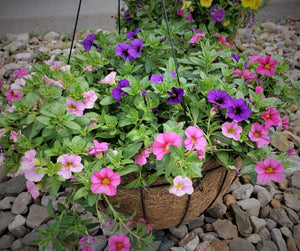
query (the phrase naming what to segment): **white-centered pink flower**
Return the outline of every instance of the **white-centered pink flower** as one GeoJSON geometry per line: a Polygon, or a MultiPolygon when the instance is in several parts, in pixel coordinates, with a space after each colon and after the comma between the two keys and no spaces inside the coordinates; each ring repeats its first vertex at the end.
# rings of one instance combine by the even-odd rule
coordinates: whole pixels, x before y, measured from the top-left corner
{"type": "Polygon", "coordinates": [[[227,137],[230,138],[235,139],[233,140],[239,141],[241,132],[243,131],[242,127],[237,124],[239,123],[233,122],[226,122],[222,124],[222,134],[227,137]]]}
{"type": "Polygon", "coordinates": [[[66,179],[70,179],[72,176],[72,172],[73,172],[77,173],[82,171],[83,169],[83,165],[81,162],[81,157],[77,155],[71,154],[65,154],[59,157],[58,156],[57,162],[63,163],[62,164],[62,166],[61,170],[60,170],[56,173],[62,176],[62,177],[66,179]]]}
{"type": "Polygon", "coordinates": [[[70,70],[70,65],[64,65],[66,66],[63,66],[59,69],[63,72],[70,70]]]}
{"type": "Polygon", "coordinates": [[[101,80],[101,83],[109,84],[111,85],[115,83],[116,71],[115,73],[114,71],[110,73],[105,77],[101,80]]]}
{"type": "Polygon", "coordinates": [[[173,179],[173,187],[168,191],[171,193],[176,195],[177,196],[181,196],[185,194],[192,194],[194,190],[193,187],[192,181],[187,177],[183,178],[182,177],[180,174],[173,179]]]}
{"type": "Polygon", "coordinates": [[[78,116],[83,116],[83,112],[85,108],[85,105],[81,102],[75,100],[69,99],[71,98],[66,98],[67,108],[67,112],[76,114],[78,116]]]}

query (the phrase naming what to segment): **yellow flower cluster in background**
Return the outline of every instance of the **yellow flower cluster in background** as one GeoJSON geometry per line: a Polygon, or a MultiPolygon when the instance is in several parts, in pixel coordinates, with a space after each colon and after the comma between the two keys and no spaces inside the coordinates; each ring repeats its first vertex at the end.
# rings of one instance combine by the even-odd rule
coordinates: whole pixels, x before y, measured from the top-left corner
{"type": "Polygon", "coordinates": [[[212,0],[200,0],[200,4],[204,7],[209,8],[211,6],[212,2],[212,0]]]}
{"type": "Polygon", "coordinates": [[[251,9],[255,9],[255,10],[259,8],[257,7],[260,7],[262,3],[262,1],[260,0],[241,0],[242,2],[243,7],[249,7],[251,9]]]}

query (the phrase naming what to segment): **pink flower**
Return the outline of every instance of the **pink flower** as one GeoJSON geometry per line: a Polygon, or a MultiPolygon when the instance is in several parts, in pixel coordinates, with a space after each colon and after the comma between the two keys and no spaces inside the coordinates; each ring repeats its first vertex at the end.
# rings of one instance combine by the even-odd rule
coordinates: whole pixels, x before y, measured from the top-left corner
{"type": "Polygon", "coordinates": [[[262,57],[258,58],[257,61],[260,65],[257,67],[256,72],[261,74],[265,74],[269,76],[273,76],[275,72],[274,66],[275,67],[278,63],[278,61],[274,59],[273,61],[272,58],[272,57],[268,55],[264,58],[262,57]]]}
{"type": "Polygon", "coordinates": [[[188,20],[190,23],[194,22],[193,17],[192,19],[192,15],[190,15],[188,16],[188,20]]]}
{"type": "Polygon", "coordinates": [[[93,140],[94,146],[90,147],[89,147],[88,151],[88,155],[96,155],[97,158],[101,158],[102,156],[102,152],[103,152],[107,151],[109,143],[103,142],[101,142],[101,143],[96,140],[93,140]]]}
{"type": "Polygon", "coordinates": [[[288,155],[291,156],[297,156],[297,154],[292,147],[289,147],[287,151],[288,155]]]}
{"type": "Polygon", "coordinates": [[[240,137],[240,135],[242,131],[243,130],[241,126],[240,126],[235,122],[230,122],[232,123],[226,122],[222,124],[222,134],[227,137],[230,138],[235,139],[233,140],[239,141],[240,137]]]}
{"type": "Polygon", "coordinates": [[[43,62],[46,64],[49,65],[54,61],[55,57],[55,55],[52,55],[50,59],[43,62]]]}
{"type": "Polygon", "coordinates": [[[46,86],[48,87],[49,85],[53,83],[53,85],[57,86],[63,89],[65,89],[63,85],[62,86],[62,81],[60,80],[56,81],[47,77],[45,74],[42,78],[42,80],[46,82],[46,86]]]}
{"type": "Polygon", "coordinates": [[[108,251],[129,251],[130,249],[130,240],[126,235],[122,234],[118,235],[120,236],[114,235],[113,235],[109,238],[108,243],[109,246],[108,251]]]}
{"type": "Polygon", "coordinates": [[[101,80],[101,83],[109,84],[111,85],[115,83],[115,80],[116,72],[113,72],[109,73],[106,77],[101,80]]]}
{"type": "Polygon", "coordinates": [[[153,154],[156,155],[157,159],[157,160],[161,160],[166,153],[170,152],[170,150],[169,148],[171,145],[176,146],[180,146],[182,142],[182,138],[179,136],[174,132],[168,133],[170,132],[166,132],[162,134],[159,134],[153,144],[153,154]]]}
{"type": "Polygon", "coordinates": [[[261,116],[265,121],[265,127],[268,128],[273,125],[276,126],[280,124],[281,122],[280,113],[272,107],[267,107],[268,111],[264,113],[261,114],[261,116]]]}
{"type": "Polygon", "coordinates": [[[63,62],[59,61],[54,61],[54,65],[49,67],[49,69],[53,69],[57,70],[61,67],[61,63],[63,62]]]}
{"type": "Polygon", "coordinates": [[[92,245],[94,243],[95,239],[94,237],[90,236],[85,236],[81,238],[78,243],[79,246],[83,246],[82,249],[82,251],[94,251],[94,248],[91,246],[88,245],[92,245]]]}
{"type": "Polygon", "coordinates": [[[69,99],[71,98],[66,98],[67,108],[67,112],[73,113],[77,115],[78,116],[83,116],[83,112],[85,108],[85,105],[81,102],[79,102],[75,100],[69,99]]]}
{"type": "Polygon", "coordinates": [[[13,101],[13,99],[19,99],[17,100],[21,99],[22,96],[23,98],[23,94],[19,92],[21,91],[18,89],[10,89],[12,90],[7,90],[9,91],[5,92],[5,96],[6,96],[8,102],[12,103],[13,101]]]}
{"type": "Polygon", "coordinates": [[[260,148],[264,145],[268,145],[270,142],[270,138],[268,137],[269,129],[264,127],[263,125],[260,125],[256,122],[252,124],[252,127],[248,135],[251,141],[257,143],[257,147],[260,148]]]}
{"type": "Polygon", "coordinates": [[[200,160],[204,160],[203,159],[206,153],[206,149],[204,148],[200,150],[199,149],[197,156],[200,160]]]}
{"type": "Polygon", "coordinates": [[[230,45],[227,41],[226,43],[226,37],[222,35],[218,34],[220,33],[217,33],[213,34],[213,36],[216,36],[220,39],[220,43],[225,45],[229,47],[230,49],[230,45]]]}
{"type": "Polygon", "coordinates": [[[85,67],[84,70],[88,71],[92,71],[93,70],[91,66],[89,65],[85,67]]]}
{"type": "Polygon", "coordinates": [[[261,56],[259,55],[254,55],[250,57],[250,61],[253,63],[257,62],[258,60],[261,56]]]}
{"type": "Polygon", "coordinates": [[[149,224],[147,224],[146,220],[144,218],[140,218],[139,217],[138,222],[141,226],[143,223],[145,224],[147,228],[147,232],[145,233],[149,234],[153,229],[151,225],[149,224]]]}
{"type": "Polygon", "coordinates": [[[16,69],[14,70],[14,74],[10,75],[13,77],[18,77],[16,78],[20,79],[24,77],[28,74],[28,70],[25,68],[21,68],[20,70],[16,69]]]}
{"type": "Polygon", "coordinates": [[[168,191],[171,193],[176,195],[177,196],[181,196],[187,193],[188,194],[192,194],[194,190],[193,187],[192,182],[188,177],[182,178],[182,177],[180,174],[173,179],[174,186],[168,191]]]}
{"type": "Polygon", "coordinates": [[[39,182],[43,178],[44,174],[39,174],[35,171],[37,171],[37,169],[42,168],[38,165],[40,165],[39,160],[38,160],[35,158],[36,152],[35,150],[29,150],[28,152],[27,150],[22,158],[22,161],[20,167],[20,168],[24,173],[27,180],[35,182],[39,182]]]}
{"type": "Polygon", "coordinates": [[[187,150],[192,150],[196,149],[197,150],[202,150],[207,144],[207,142],[204,136],[203,135],[203,131],[195,126],[189,126],[185,131],[185,133],[187,137],[185,141],[184,140],[184,145],[187,150]]]}
{"type": "Polygon", "coordinates": [[[95,91],[91,90],[89,91],[84,91],[83,94],[82,93],[84,99],[83,104],[84,104],[86,109],[90,109],[94,107],[94,104],[97,99],[97,95],[96,95],[95,91]]]}
{"type": "Polygon", "coordinates": [[[279,127],[280,125],[284,130],[288,130],[289,126],[289,121],[287,117],[288,116],[283,116],[281,119],[281,123],[279,123],[279,127]]]}
{"type": "Polygon", "coordinates": [[[63,163],[62,164],[62,168],[56,173],[66,179],[70,179],[72,176],[72,172],[76,172],[75,173],[79,172],[83,170],[83,166],[81,162],[81,157],[77,155],[71,154],[66,154],[62,155],[57,158],[57,162],[63,163]]]}
{"type": "Polygon", "coordinates": [[[94,251],[94,248],[91,246],[83,246],[82,251],[94,251]]]}
{"type": "Polygon", "coordinates": [[[179,10],[178,8],[177,15],[182,16],[184,15],[184,10],[180,9],[179,10]]]}
{"type": "Polygon", "coordinates": [[[66,66],[63,66],[59,69],[63,72],[70,70],[70,65],[64,65],[66,66]]]}
{"type": "Polygon", "coordinates": [[[232,73],[232,75],[239,75],[237,76],[241,77],[241,79],[245,80],[246,85],[249,81],[252,82],[256,77],[257,76],[253,74],[255,73],[248,71],[250,70],[244,70],[242,71],[238,69],[235,69],[232,73]]]}
{"type": "Polygon", "coordinates": [[[16,79],[12,85],[11,84],[11,89],[15,90],[19,90],[23,89],[24,85],[25,87],[26,82],[24,78],[20,78],[22,79],[16,79]]]}
{"type": "Polygon", "coordinates": [[[145,165],[147,163],[147,159],[150,155],[152,152],[152,148],[153,147],[149,148],[144,147],[141,152],[137,155],[135,157],[135,164],[139,164],[141,166],[145,165]]]}
{"type": "Polygon", "coordinates": [[[18,135],[24,136],[21,132],[21,131],[20,129],[17,133],[13,131],[11,131],[11,137],[9,139],[13,140],[14,144],[15,143],[19,142],[17,140],[17,138],[18,135]]]}
{"type": "Polygon", "coordinates": [[[120,184],[120,176],[118,173],[114,173],[112,169],[108,168],[103,168],[99,171],[95,171],[91,178],[92,183],[91,188],[92,192],[96,194],[103,193],[104,193],[109,196],[114,196],[117,192],[115,185],[116,186],[120,184]]]}
{"type": "Polygon", "coordinates": [[[35,184],[35,183],[29,180],[27,180],[26,185],[27,188],[34,200],[35,199],[39,196],[39,193],[40,195],[38,187],[35,184]]]}
{"type": "Polygon", "coordinates": [[[282,182],[284,179],[284,175],[281,173],[285,171],[285,169],[281,162],[277,162],[275,159],[271,158],[266,158],[263,162],[261,161],[258,162],[256,168],[255,166],[255,170],[257,173],[257,180],[261,183],[266,183],[272,180],[276,182],[282,182]]]}
{"type": "Polygon", "coordinates": [[[189,41],[186,42],[188,43],[195,43],[199,44],[200,37],[205,37],[205,34],[203,33],[197,33],[193,34],[193,35],[189,41]]]}

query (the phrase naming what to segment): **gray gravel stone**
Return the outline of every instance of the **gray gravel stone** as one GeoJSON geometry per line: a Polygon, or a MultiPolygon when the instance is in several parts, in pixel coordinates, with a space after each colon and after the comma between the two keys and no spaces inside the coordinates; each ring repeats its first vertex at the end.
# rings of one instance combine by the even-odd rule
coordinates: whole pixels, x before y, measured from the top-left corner
{"type": "Polygon", "coordinates": [[[14,202],[12,209],[12,212],[16,214],[25,214],[27,211],[28,210],[27,205],[31,202],[32,198],[32,197],[29,192],[23,192],[19,194],[14,202]]]}
{"type": "Polygon", "coordinates": [[[274,228],[271,233],[272,237],[272,238],[277,245],[279,250],[280,251],[287,251],[287,246],[285,241],[282,236],[281,231],[278,229],[274,228]]]}
{"type": "Polygon", "coordinates": [[[12,197],[8,196],[4,198],[0,201],[0,209],[2,210],[6,210],[11,209],[14,202],[16,198],[17,197],[12,197]]]}
{"type": "Polygon", "coordinates": [[[13,222],[16,216],[16,215],[9,211],[10,212],[0,212],[0,235],[2,235],[5,231],[10,223],[13,222]]]}
{"type": "MultiPolygon", "coordinates": [[[[7,181],[0,184],[0,195],[7,196],[17,196],[26,189],[26,179],[24,175],[19,175],[17,176],[12,178],[7,181]]],[[[18,69],[20,69],[19,68],[15,68],[18,69]]],[[[21,68],[23,67],[19,67],[21,68]]]]}
{"type": "Polygon", "coordinates": [[[246,199],[250,198],[251,195],[253,191],[253,185],[249,183],[244,185],[243,185],[239,187],[234,190],[233,190],[232,194],[235,199],[238,200],[246,199]]]}
{"type": "Polygon", "coordinates": [[[30,208],[29,213],[27,217],[26,224],[28,227],[33,228],[37,226],[39,226],[46,222],[50,219],[50,216],[48,215],[47,208],[42,206],[36,205],[38,204],[34,204],[30,206],[30,208]]]}

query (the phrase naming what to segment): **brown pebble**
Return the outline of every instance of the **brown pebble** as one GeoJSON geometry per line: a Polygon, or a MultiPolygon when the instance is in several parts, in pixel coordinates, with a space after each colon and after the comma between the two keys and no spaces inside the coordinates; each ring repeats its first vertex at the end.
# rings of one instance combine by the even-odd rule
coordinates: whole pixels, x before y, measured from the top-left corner
{"type": "Polygon", "coordinates": [[[236,199],[230,194],[226,194],[223,199],[225,204],[227,207],[228,209],[232,203],[235,204],[237,203],[236,199]]]}

